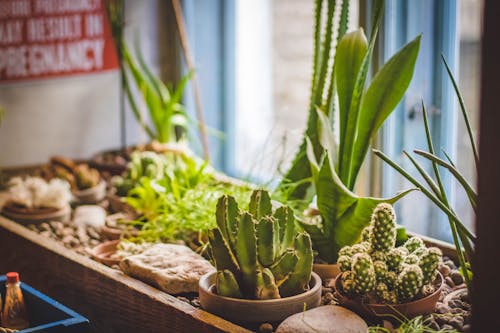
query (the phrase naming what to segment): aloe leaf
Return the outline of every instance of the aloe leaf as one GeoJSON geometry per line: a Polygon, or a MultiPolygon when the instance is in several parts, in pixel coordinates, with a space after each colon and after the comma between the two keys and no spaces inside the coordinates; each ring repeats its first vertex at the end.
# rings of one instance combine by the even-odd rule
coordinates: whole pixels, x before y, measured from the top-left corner
{"type": "Polygon", "coordinates": [[[306,151],[309,162],[310,162],[311,172],[313,179],[316,179],[319,171],[319,166],[318,162],[314,153],[314,148],[312,143],[309,137],[306,137],[306,141],[307,147],[306,151]]]}
{"type": "Polygon", "coordinates": [[[144,121],[132,94],[130,87],[127,73],[123,73],[123,77],[122,75],[124,85],[124,89],[128,100],[134,115],[139,124],[140,127],[146,132],[150,139],[154,139],[155,138],[155,134],[154,133],[151,129],[144,121]]]}
{"type": "Polygon", "coordinates": [[[315,0],[315,7],[314,14],[315,18],[314,31],[314,45],[313,49],[314,53],[313,58],[313,69],[311,89],[310,97],[311,99],[311,105],[312,103],[312,99],[314,95],[314,89],[316,85],[317,78],[321,55],[321,38],[322,16],[323,0],[315,0]]]}
{"type": "Polygon", "coordinates": [[[278,222],[279,226],[279,230],[280,250],[282,252],[289,248],[293,246],[293,241],[296,233],[295,220],[293,210],[286,206],[280,206],[274,213],[274,217],[278,222]]]}
{"type": "Polygon", "coordinates": [[[249,206],[249,211],[256,219],[260,219],[261,217],[268,216],[272,215],[272,206],[270,197],[268,192],[264,190],[261,189],[253,191],[249,206]]]}
{"type": "MultiPolygon", "coordinates": [[[[319,129],[321,140],[321,145],[326,151],[329,157],[331,163],[334,167],[337,166],[338,156],[338,146],[336,140],[335,135],[329,121],[329,119],[321,110],[317,109],[318,117],[320,124],[319,129]]],[[[308,155],[309,159],[313,157],[308,155]]]]}
{"type": "Polygon", "coordinates": [[[224,239],[219,229],[214,229],[209,232],[209,241],[212,254],[217,270],[228,270],[236,274],[239,269],[236,259],[230,249],[228,244],[224,239]]]}
{"type": "Polygon", "coordinates": [[[255,223],[252,217],[249,213],[243,213],[239,220],[235,250],[240,269],[242,273],[243,285],[249,289],[244,291],[250,293],[255,289],[256,281],[256,277],[255,273],[257,268],[257,252],[255,232],[255,223]]]}
{"type": "Polygon", "coordinates": [[[409,154],[405,151],[403,151],[403,152],[412,163],[427,183],[436,196],[440,197],[442,196],[442,192],[441,191],[436,184],[432,179],[430,176],[418,162],[409,154]]]}
{"type": "Polygon", "coordinates": [[[279,249],[279,242],[276,241],[276,235],[275,231],[280,231],[274,227],[278,222],[274,220],[274,218],[267,216],[263,216],[260,220],[256,227],[257,231],[257,250],[259,262],[266,267],[270,266],[274,261],[276,256],[279,249]]]}
{"type": "Polygon", "coordinates": [[[295,250],[291,249],[287,249],[270,268],[271,271],[275,277],[277,285],[280,286],[289,275],[295,268],[298,261],[298,257],[295,250]]]}
{"type": "Polygon", "coordinates": [[[373,79],[369,87],[363,97],[360,110],[357,135],[352,153],[351,167],[349,180],[347,184],[349,188],[353,187],[355,183],[356,177],[368,151],[371,139],[402,98],[412,78],[420,44],[420,35],[399,51],[380,69],[373,79]]]}
{"type": "Polygon", "coordinates": [[[236,298],[244,298],[241,292],[237,281],[234,275],[231,271],[225,270],[223,271],[218,271],[217,273],[216,280],[217,294],[221,296],[236,298]]]}
{"type": "Polygon", "coordinates": [[[256,284],[255,295],[256,299],[263,300],[272,299],[276,299],[281,298],[278,287],[276,283],[275,279],[271,272],[268,268],[264,268],[264,269],[257,271],[256,279],[257,283],[256,284]]]}
{"type": "Polygon", "coordinates": [[[459,183],[461,184],[465,191],[473,208],[476,209],[477,205],[477,195],[472,187],[464,177],[460,173],[456,168],[447,162],[441,159],[434,155],[424,151],[418,150],[414,150],[415,153],[424,157],[425,158],[442,166],[449,170],[459,183]]]}
{"type": "Polygon", "coordinates": [[[324,260],[328,262],[335,262],[337,259],[337,254],[341,247],[352,244],[359,239],[363,228],[369,224],[372,212],[376,205],[382,202],[393,203],[415,189],[406,190],[391,198],[383,198],[359,197],[353,193],[343,184],[338,176],[331,168],[331,164],[327,157],[323,162],[321,167],[316,185],[318,196],[318,209],[320,210],[323,221],[323,228],[302,222],[301,225],[311,236],[315,249],[319,252],[319,256],[324,260]]]}
{"type": "MultiPolygon", "coordinates": [[[[346,129],[352,97],[358,73],[368,48],[368,43],[362,28],[356,31],[346,34],[340,41],[337,47],[335,58],[335,78],[339,101],[339,121],[340,143],[344,142],[346,134],[346,129]]],[[[340,150],[342,156],[343,146],[341,143],[340,150]]]]}
{"type": "Polygon", "coordinates": [[[311,239],[309,235],[303,232],[298,234],[295,238],[294,243],[298,260],[293,271],[280,287],[279,289],[281,297],[285,297],[308,290],[313,262],[313,253],[311,245],[311,239]]]}
{"type": "Polygon", "coordinates": [[[475,161],[477,169],[479,162],[479,157],[476,146],[470,123],[464,101],[461,93],[457,83],[445,58],[443,54],[441,56],[446,68],[448,74],[452,82],[455,91],[457,95],[462,113],[466,126],[469,138],[473,152],[475,161]]]}

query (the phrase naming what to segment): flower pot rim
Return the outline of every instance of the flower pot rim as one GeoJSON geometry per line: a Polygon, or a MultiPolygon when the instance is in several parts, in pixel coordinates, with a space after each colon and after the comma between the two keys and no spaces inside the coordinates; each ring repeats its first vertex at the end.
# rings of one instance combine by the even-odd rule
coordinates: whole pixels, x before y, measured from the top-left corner
{"type": "Polygon", "coordinates": [[[444,286],[444,279],[441,273],[438,270],[437,278],[441,279],[440,280],[439,287],[432,293],[424,297],[414,300],[408,302],[392,304],[374,303],[363,302],[359,297],[354,298],[350,297],[346,294],[338,287],[338,283],[340,283],[340,278],[345,272],[340,273],[335,280],[335,290],[341,295],[353,301],[358,302],[364,306],[368,306],[376,308],[389,307],[393,307],[395,308],[403,306],[408,306],[412,305],[416,303],[422,302],[435,296],[436,294],[441,292],[444,286]]]}
{"type": "MultiPolygon", "coordinates": [[[[80,190],[75,190],[72,192],[74,196],[81,197],[79,196],[84,196],[88,195],[93,194],[94,191],[99,190],[105,190],[106,184],[106,182],[102,179],[100,179],[99,183],[92,187],[86,189],[80,190]]],[[[105,192],[104,195],[102,196],[105,196],[105,192]]]]}
{"type": "Polygon", "coordinates": [[[310,287],[312,283],[314,283],[310,289],[301,293],[291,296],[276,299],[258,300],[240,298],[236,298],[218,295],[218,294],[212,291],[215,284],[208,284],[210,279],[213,275],[217,274],[217,271],[207,273],[200,278],[199,283],[199,288],[203,289],[206,293],[211,295],[222,300],[256,305],[263,304],[271,304],[283,302],[290,301],[307,296],[307,295],[316,293],[318,289],[322,289],[322,281],[319,275],[314,272],[311,272],[311,277],[309,283],[310,287]],[[208,285],[208,289],[206,286],[208,285]]]}

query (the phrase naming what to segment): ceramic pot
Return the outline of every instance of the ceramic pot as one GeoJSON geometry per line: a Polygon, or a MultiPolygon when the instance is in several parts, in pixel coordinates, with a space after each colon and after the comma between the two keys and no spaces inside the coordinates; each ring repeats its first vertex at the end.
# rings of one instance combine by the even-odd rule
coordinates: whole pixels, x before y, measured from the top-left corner
{"type": "Polygon", "coordinates": [[[216,272],[212,272],[204,275],[199,282],[199,297],[202,308],[208,311],[226,319],[238,323],[249,323],[277,322],[281,321],[293,314],[304,311],[304,303],[307,310],[320,306],[322,285],[320,277],[313,272],[311,276],[310,289],[303,293],[296,295],[279,299],[263,300],[252,300],[233,298],[220,296],[215,293],[215,288],[216,272]]]}
{"type": "Polygon", "coordinates": [[[328,280],[335,279],[340,273],[340,266],[337,264],[313,264],[313,271],[320,276],[322,280],[328,280]]]}
{"type": "Polygon", "coordinates": [[[111,241],[103,242],[92,249],[91,253],[93,259],[108,266],[118,265],[121,260],[115,256],[117,249],[118,243],[119,245],[120,240],[113,240],[111,241]]]}
{"type": "Polygon", "coordinates": [[[387,320],[395,324],[399,323],[406,318],[410,319],[420,315],[430,314],[434,312],[436,304],[439,299],[445,281],[439,272],[435,282],[436,291],[430,295],[410,302],[398,304],[387,304],[365,303],[359,298],[350,298],[343,292],[341,284],[341,274],[337,276],[334,284],[335,292],[335,296],[340,304],[352,310],[369,321],[374,321],[378,318],[379,319],[387,320]]]}
{"type": "Polygon", "coordinates": [[[91,188],[86,189],[82,190],[76,190],[72,192],[78,204],[96,204],[103,200],[106,195],[106,184],[104,180],[101,180],[97,185],[91,188]]]}
{"type": "Polygon", "coordinates": [[[71,209],[69,206],[65,206],[59,209],[57,208],[47,208],[31,209],[20,207],[10,204],[6,204],[2,209],[1,213],[6,217],[19,223],[24,224],[39,224],[44,222],[55,221],[60,221],[64,222],[69,221],[71,214],[71,209]]]}

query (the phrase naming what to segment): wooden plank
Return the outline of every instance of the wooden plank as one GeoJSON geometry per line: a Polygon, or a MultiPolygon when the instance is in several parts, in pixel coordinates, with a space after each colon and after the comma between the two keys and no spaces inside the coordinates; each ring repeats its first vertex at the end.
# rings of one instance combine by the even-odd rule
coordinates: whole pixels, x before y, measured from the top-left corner
{"type": "Polygon", "coordinates": [[[0,217],[0,272],[17,271],[21,274],[22,279],[35,288],[73,309],[91,320],[92,332],[223,332],[239,332],[244,333],[250,331],[190,305],[135,279],[67,249],[55,241],[44,237],[10,220],[0,217]]]}

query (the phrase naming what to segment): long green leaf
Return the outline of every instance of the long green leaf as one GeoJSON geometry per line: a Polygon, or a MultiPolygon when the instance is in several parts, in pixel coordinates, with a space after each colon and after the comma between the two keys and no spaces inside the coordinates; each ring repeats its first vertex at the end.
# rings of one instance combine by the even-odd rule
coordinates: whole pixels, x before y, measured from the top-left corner
{"type": "Polygon", "coordinates": [[[317,191],[318,205],[323,221],[322,230],[316,226],[301,222],[301,226],[311,235],[315,249],[319,252],[319,256],[324,260],[328,262],[336,262],[338,251],[342,246],[353,244],[360,236],[363,228],[369,224],[371,214],[376,205],[382,202],[394,203],[414,189],[407,190],[391,198],[383,198],[359,197],[353,193],[341,182],[339,177],[331,168],[331,164],[326,157],[321,166],[316,185],[317,191]]]}
{"type": "Polygon", "coordinates": [[[383,0],[374,1],[372,16],[372,26],[369,45],[364,57],[360,68],[357,75],[355,85],[352,94],[351,102],[349,106],[349,115],[346,120],[345,131],[346,135],[341,140],[339,149],[341,153],[339,157],[339,177],[344,181],[348,188],[352,190],[354,185],[350,183],[350,178],[356,178],[351,176],[352,171],[351,168],[355,139],[358,132],[358,120],[363,93],[370,63],[379,27],[381,23],[385,6],[383,0]]]}
{"type": "Polygon", "coordinates": [[[339,113],[340,153],[342,157],[344,147],[342,143],[345,142],[347,122],[349,114],[350,106],[357,76],[368,48],[368,43],[365,35],[362,29],[358,30],[347,34],[341,39],[337,47],[337,51],[335,57],[335,78],[339,102],[339,113]]]}
{"type": "Polygon", "coordinates": [[[385,120],[391,113],[402,98],[412,78],[420,44],[420,35],[399,51],[380,69],[373,79],[363,98],[360,109],[356,140],[352,151],[350,175],[349,180],[346,184],[351,188],[354,186],[356,177],[368,151],[371,139],[376,133],[385,120]]]}
{"type": "Polygon", "coordinates": [[[155,138],[155,134],[154,133],[151,129],[144,121],[132,94],[130,87],[128,78],[127,73],[123,73],[122,77],[124,85],[123,84],[124,88],[128,100],[134,115],[140,126],[146,132],[150,139],[154,139],[155,138]]]}

